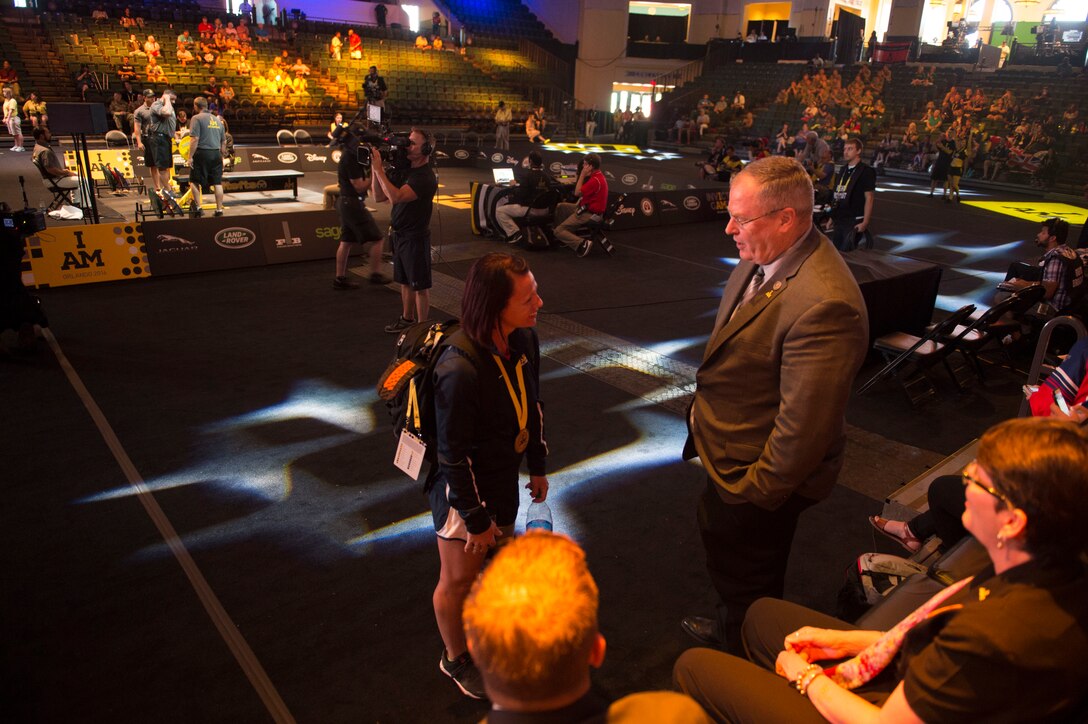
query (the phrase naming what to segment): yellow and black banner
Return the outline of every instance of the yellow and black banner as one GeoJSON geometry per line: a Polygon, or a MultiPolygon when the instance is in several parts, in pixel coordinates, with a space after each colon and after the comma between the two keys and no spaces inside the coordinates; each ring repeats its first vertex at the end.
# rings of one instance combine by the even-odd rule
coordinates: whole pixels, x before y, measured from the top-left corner
{"type": "Polygon", "coordinates": [[[30,266],[29,278],[24,272],[24,282],[40,288],[141,278],[150,276],[145,245],[139,226],[133,223],[88,225],[50,228],[27,238],[26,243],[30,266]]]}

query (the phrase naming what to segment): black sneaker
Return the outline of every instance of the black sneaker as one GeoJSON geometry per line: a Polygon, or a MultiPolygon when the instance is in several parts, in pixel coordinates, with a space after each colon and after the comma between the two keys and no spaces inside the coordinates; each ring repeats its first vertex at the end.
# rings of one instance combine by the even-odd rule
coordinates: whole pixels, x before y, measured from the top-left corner
{"type": "Polygon", "coordinates": [[[343,290],[358,289],[360,285],[355,282],[350,280],[346,277],[335,277],[332,285],[334,289],[343,290]]]}
{"type": "Polygon", "coordinates": [[[440,671],[451,678],[464,695],[477,700],[485,700],[487,696],[483,686],[482,677],[467,651],[456,659],[451,661],[447,657],[444,649],[439,662],[440,671]]]}
{"type": "Polygon", "coordinates": [[[524,234],[519,231],[512,235],[506,239],[506,243],[510,245],[514,245],[521,244],[524,240],[524,234]]]}
{"type": "Polygon", "coordinates": [[[576,254],[580,257],[586,257],[590,252],[592,248],[593,243],[591,239],[586,239],[576,248],[576,254]]]}
{"type": "Polygon", "coordinates": [[[385,326],[384,330],[388,333],[395,334],[404,330],[416,323],[414,320],[407,319],[402,316],[400,316],[397,321],[385,326]]]}
{"type": "Polygon", "coordinates": [[[380,273],[376,272],[369,275],[368,280],[370,284],[377,285],[383,285],[387,284],[392,280],[388,277],[380,273]]]}
{"type": "Polygon", "coordinates": [[[216,217],[220,217],[224,215],[224,210],[222,209],[217,209],[214,213],[215,218],[216,217]]]}

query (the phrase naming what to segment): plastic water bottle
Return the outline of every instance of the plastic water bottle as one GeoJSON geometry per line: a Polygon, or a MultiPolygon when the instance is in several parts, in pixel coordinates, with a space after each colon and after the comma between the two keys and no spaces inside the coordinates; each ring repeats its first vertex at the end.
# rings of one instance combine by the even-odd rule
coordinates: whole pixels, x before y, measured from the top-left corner
{"type": "Polygon", "coordinates": [[[550,532],[553,530],[552,515],[550,508],[546,502],[532,502],[528,508],[526,518],[526,531],[539,530],[550,532]]]}

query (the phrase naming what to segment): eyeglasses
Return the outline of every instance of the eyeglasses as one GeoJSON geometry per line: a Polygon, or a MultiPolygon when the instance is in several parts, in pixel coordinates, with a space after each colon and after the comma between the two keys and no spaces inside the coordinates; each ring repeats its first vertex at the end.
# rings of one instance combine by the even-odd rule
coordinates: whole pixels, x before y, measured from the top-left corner
{"type": "Polygon", "coordinates": [[[781,211],[786,207],[781,207],[767,212],[759,216],[748,219],[730,214],[730,220],[736,223],[739,227],[743,229],[749,224],[755,221],[766,217],[777,212],[781,211]]]}
{"type": "Polygon", "coordinates": [[[989,486],[973,475],[965,468],[961,473],[962,482],[965,487],[970,484],[973,484],[1002,501],[1009,509],[1015,509],[1016,507],[1008,497],[991,486],[989,486]]]}

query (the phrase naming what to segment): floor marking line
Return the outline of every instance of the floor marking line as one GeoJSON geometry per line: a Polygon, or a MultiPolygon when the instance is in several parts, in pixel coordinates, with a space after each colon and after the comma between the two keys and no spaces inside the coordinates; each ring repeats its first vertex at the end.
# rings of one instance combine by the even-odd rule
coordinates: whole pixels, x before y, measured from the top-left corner
{"type": "Polygon", "coordinates": [[[140,502],[172,552],[219,632],[275,722],[286,724],[294,724],[295,720],[255,655],[213,591],[129,457],[108,421],[61,348],[55,337],[49,329],[42,329],[42,333],[75,391],[80,398],[140,502]]]}

